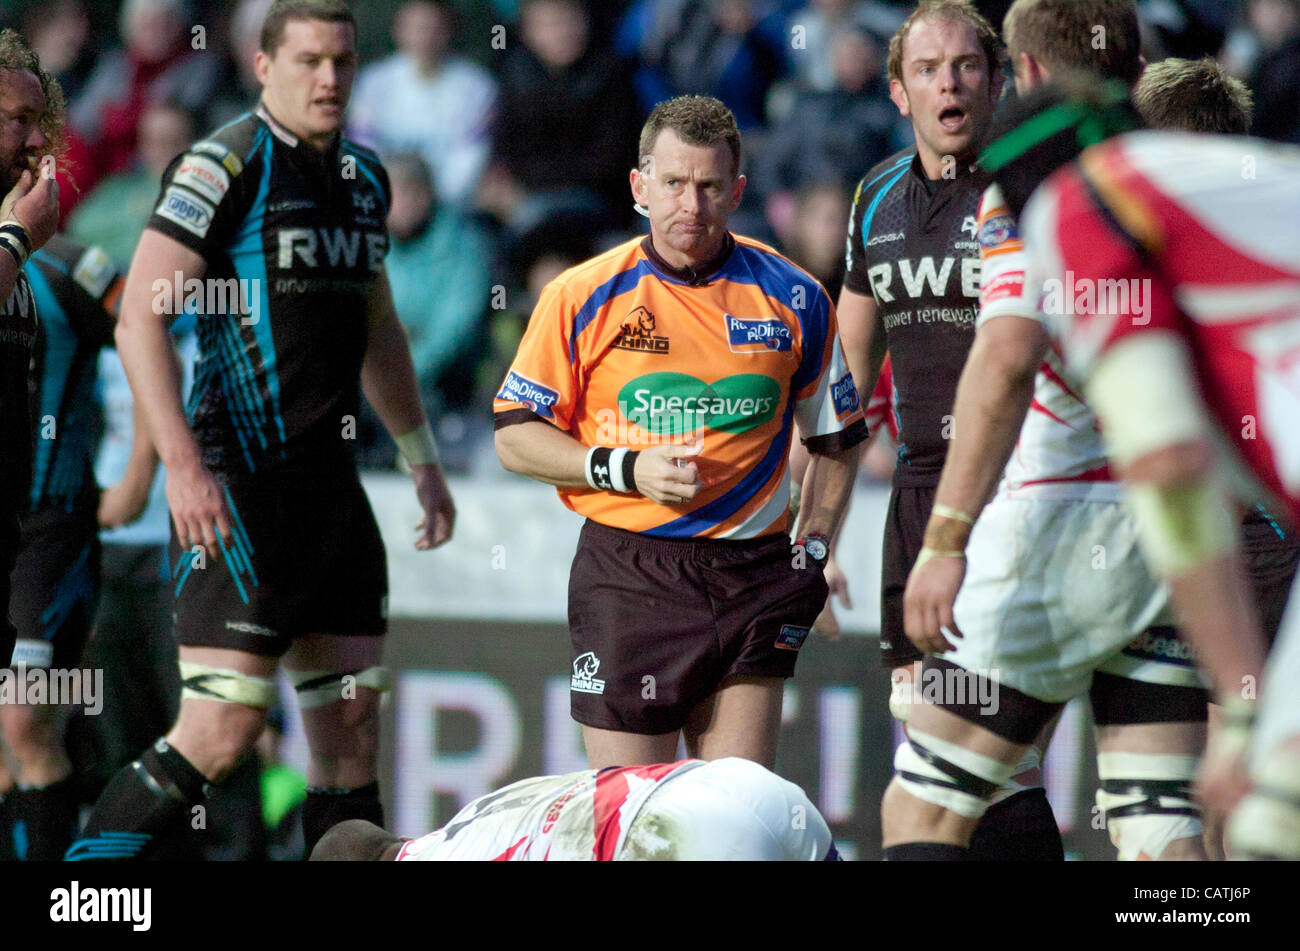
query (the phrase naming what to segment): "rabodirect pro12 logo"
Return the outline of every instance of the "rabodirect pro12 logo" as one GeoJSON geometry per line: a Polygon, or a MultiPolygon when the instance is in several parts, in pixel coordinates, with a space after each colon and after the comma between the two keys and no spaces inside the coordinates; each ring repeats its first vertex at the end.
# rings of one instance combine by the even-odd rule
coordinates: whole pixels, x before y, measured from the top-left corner
{"type": "Polygon", "coordinates": [[[511,370],[497,395],[498,399],[519,403],[527,407],[544,419],[553,420],[554,416],[552,408],[558,400],[558,392],[529,379],[511,370]]]}
{"type": "Polygon", "coordinates": [[[743,319],[724,313],[724,318],[730,350],[734,353],[787,352],[792,350],[792,332],[783,322],[776,318],[760,319],[743,319]]]}
{"type": "Polygon", "coordinates": [[[742,433],[769,421],[775,416],[781,401],[781,386],[771,377],[758,374],[737,374],[709,383],[690,375],[674,372],[643,374],[624,385],[619,394],[620,413],[648,433],[665,436],[683,434],[706,429],[730,433],[742,433]]]}

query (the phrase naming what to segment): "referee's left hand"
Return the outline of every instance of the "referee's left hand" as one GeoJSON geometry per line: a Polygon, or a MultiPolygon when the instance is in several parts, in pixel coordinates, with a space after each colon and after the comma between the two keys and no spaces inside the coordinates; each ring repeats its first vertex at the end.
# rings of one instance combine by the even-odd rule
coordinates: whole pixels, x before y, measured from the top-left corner
{"type": "Polygon", "coordinates": [[[455,517],[455,508],[450,491],[446,483],[439,465],[415,465],[411,470],[418,500],[424,512],[424,516],[414,526],[421,534],[414,543],[417,550],[432,550],[451,539],[455,517]]]}

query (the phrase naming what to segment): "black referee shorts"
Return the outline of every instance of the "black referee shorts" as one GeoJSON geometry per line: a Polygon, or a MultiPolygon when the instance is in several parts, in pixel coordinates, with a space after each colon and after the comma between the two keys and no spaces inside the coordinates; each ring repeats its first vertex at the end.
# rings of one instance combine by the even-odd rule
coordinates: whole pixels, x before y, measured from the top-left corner
{"type": "Polygon", "coordinates": [[[799,649],[828,594],[822,571],[811,564],[796,568],[790,540],[782,534],[741,541],[702,539],[673,540],[653,538],[588,521],[583,527],[570,575],[569,610],[572,649],[571,712],[577,722],[599,728],[651,736],[681,730],[693,708],[716,691],[726,677],[741,675],[785,678],[792,677],[799,649]]]}

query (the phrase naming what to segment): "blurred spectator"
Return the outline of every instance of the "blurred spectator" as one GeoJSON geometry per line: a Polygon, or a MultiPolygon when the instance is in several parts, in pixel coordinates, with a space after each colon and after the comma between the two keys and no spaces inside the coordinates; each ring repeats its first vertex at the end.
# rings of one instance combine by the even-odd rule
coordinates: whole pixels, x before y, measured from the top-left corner
{"type": "Polygon", "coordinates": [[[353,93],[348,128],[350,137],[386,155],[401,152],[418,152],[432,170],[437,193],[444,204],[463,206],[473,195],[491,151],[490,128],[496,97],[496,83],[484,69],[451,52],[454,18],[447,4],[438,0],[410,0],[399,8],[392,27],[397,53],[362,70],[353,93]]]}
{"type": "Polygon", "coordinates": [[[407,328],[413,360],[422,392],[433,397],[435,407],[462,409],[474,398],[460,377],[473,374],[474,357],[481,349],[483,319],[488,307],[494,255],[485,230],[451,206],[438,203],[428,167],[419,156],[407,153],[385,161],[392,186],[392,202],[388,217],[391,245],[386,264],[397,314],[407,328]]]}
{"type": "Polygon", "coordinates": [[[256,108],[261,95],[261,85],[256,77],[254,64],[256,55],[260,48],[261,28],[273,0],[241,0],[230,19],[229,28],[229,53],[217,98],[208,106],[205,127],[218,128],[256,108]]]}
{"type": "Polygon", "coordinates": [[[169,98],[197,112],[212,99],[219,76],[220,58],[202,49],[192,49],[185,0],[126,0],[121,11],[120,29],[125,45],[102,54],[83,90],[68,111],[72,130],[90,146],[94,166],[81,182],[84,189],[91,180],[126,169],[135,157],[137,130],[147,104],[169,98]]]}
{"type": "Polygon", "coordinates": [[[794,191],[816,182],[847,182],[857,167],[870,167],[904,144],[898,112],[889,100],[882,55],[872,35],[861,29],[849,29],[837,34],[829,50],[835,85],[830,91],[801,93],[789,115],[772,130],[763,149],[754,156],[753,185],[767,200],[767,216],[777,234],[783,238],[789,233],[794,191]]]}
{"type": "MultiPolygon", "coordinates": [[[[384,160],[393,191],[388,221],[391,243],[385,262],[397,314],[407,330],[417,380],[426,412],[437,429],[444,468],[455,471],[466,467],[461,441],[468,431],[458,416],[475,404],[478,366],[483,357],[487,314],[495,260],[493,247],[485,231],[455,207],[438,203],[429,168],[418,154],[405,153],[384,160]]],[[[361,464],[371,468],[389,468],[395,460],[393,445],[369,407],[364,410],[359,436],[361,464]]]]}
{"type": "Polygon", "coordinates": [[[524,0],[521,11],[522,42],[507,50],[500,74],[500,109],[494,132],[494,159],[480,190],[480,202],[518,235],[560,209],[587,213],[594,221],[625,219],[630,205],[627,176],[636,161],[630,143],[635,141],[640,119],[627,70],[605,43],[591,43],[586,9],[576,0],[524,0]]]}
{"type": "Polygon", "coordinates": [[[642,108],[648,110],[657,102],[682,94],[705,94],[717,97],[731,109],[742,132],[765,124],[765,103],[769,89],[784,71],[783,53],[785,37],[774,29],[779,20],[760,16],[769,10],[752,0],[644,0],[650,9],[642,9],[638,14],[647,25],[638,51],[646,70],[637,78],[642,108]]]}
{"type": "Polygon", "coordinates": [[[55,0],[29,6],[24,13],[21,30],[38,56],[43,69],[55,76],[61,86],[66,100],[72,100],[79,94],[89,75],[94,63],[94,47],[89,43],[91,27],[84,0],[55,0]]]}
{"type": "Polygon", "coordinates": [[[1259,43],[1260,55],[1248,84],[1256,97],[1252,135],[1300,145],[1300,0],[1250,0],[1248,7],[1249,24],[1259,43]]]}
{"type": "Polygon", "coordinates": [[[839,180],[809,186],[801,191],[797,199],[792,232],[785,244],[787,256],[806,270],[824,286],[832,300],[838,299],[845,271],[844,237],[848,225],[851,203],[844,187],[839,180]]]}
{"type": "MultiPolygon", "coordinates": [[[[791,62],[795,78],[801,90],[827,92],[834,90],[837,86],[833,47],[837,38],[847,32],[866,31],[872,39],[887,43],[909,11],[898,6],[864,0],[812,0],[809,4],[789,16],[786,33],[791,39],[791,62]]],[[[883,73],[883,61],[878,61],[879,70],[883,73]]]]}
{"type": "Polygon", "coordinates": [[[178,104],[165,100],[148,104],[141,119],[136,163],[128,171],[106,178],[79,205],[68,220],[68,234],[77,240],[103,247],[117,265],[125,271],[130,265],[136,245],[158,199],[161,176],[171,161],[194,141],[196,131],[193,113],[178,104]]]}

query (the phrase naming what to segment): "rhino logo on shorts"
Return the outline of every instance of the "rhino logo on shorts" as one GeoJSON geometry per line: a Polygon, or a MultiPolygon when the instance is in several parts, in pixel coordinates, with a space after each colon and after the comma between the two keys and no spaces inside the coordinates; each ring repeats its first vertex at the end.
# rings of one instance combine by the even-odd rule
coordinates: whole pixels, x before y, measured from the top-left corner
{"type": "Polygon", "coordinates": [[[593,651],[587,651],[576,658],[573,663],[573,675],[571,679],[571,691],[595,694],[603,694],[605,687],[605,681],[594,679],[601,663],[593,651]]]}

